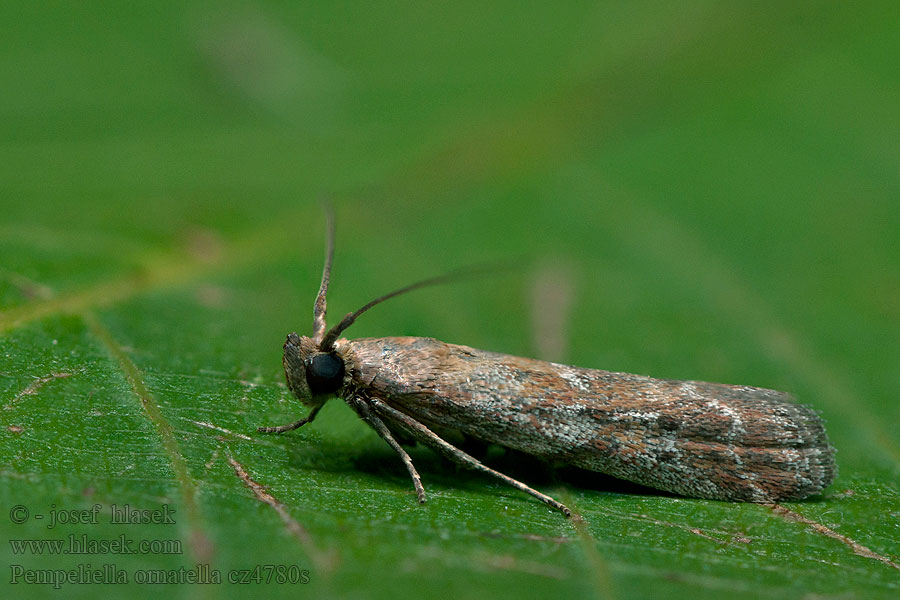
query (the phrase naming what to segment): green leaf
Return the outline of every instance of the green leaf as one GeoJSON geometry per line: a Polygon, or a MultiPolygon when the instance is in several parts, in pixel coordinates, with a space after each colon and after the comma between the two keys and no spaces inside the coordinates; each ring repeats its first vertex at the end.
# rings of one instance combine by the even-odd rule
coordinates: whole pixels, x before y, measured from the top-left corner
{"type": "Polygon", "coordinates": [[[272,2],[246,9],[201,3],[3,5],[0,71],[0,430],[3,586],[16,597],[229,597],[243,595],[383,598],[490,597],[895,598],[900,590],[900,405],[895,401],[900,360],[900,175],[896,3],[799,7],[720,4],[525,7],[519,3],[341,8],[272,2]],[[367,312],[347,333],[354,336],[416,335],[587,367],[786,389],[821,412],[838,453],[839,477],[820,497],[776,507],[677,498],[572,470],[548,470],[493,448],[485,461],[570,505],[583,517],[569,521],[526,495],[447,463],[424,448],[410,450],[430,497],[421,507],[398,457],[339,400],[330,400],[313,424],[283,436],[258,435],[255,427],[290,422],[306,413],[282,383],[281,348],[286,332],[309,333],[324,244],[323,194],[337,207],[337,252],[329,299],[331,320],[396,287],[468,264],[516,257],[522,269],[403,296],[367,312]],[[111,523],[113,513],[145,522],[111,523]]]}

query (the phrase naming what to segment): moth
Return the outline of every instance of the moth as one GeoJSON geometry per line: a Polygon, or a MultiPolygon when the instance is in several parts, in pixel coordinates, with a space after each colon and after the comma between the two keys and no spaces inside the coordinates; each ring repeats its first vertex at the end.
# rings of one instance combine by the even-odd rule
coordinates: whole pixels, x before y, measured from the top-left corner
{"type": "Polygon", "coordinates": [[[805,498],[826,488],[837,474],[834,454],[821,419],[810,407],[795,403],[789,393],[756,387],[666,379],[577,367],[486,351],[424,337],[387,337],[350,340],[338,337],[364,312],[391,297],[446,280],[447,276],[423,280],[373,300],[328,329],[325,321],[326,298],[334,252],[334,221],[329,212],[325,266],[314,308],[312,337],[289,333],[284,344],[283,364],[288,388],[309,410],[307,416],[287,425],[257,428],[264,433],[284,433],[312,422],[328,398],[338,395],[397,453],[408,471],[420,503],[427,501],[421,478],[401,442],[420,442],[460,465],[485,473],[538,499],[568,516],[573,513],[563,503],[489,467],[439,435],[451,429],[471,438],[517,450],[550,461],[557,461],[687,497],[762,503],[805,498]]]}

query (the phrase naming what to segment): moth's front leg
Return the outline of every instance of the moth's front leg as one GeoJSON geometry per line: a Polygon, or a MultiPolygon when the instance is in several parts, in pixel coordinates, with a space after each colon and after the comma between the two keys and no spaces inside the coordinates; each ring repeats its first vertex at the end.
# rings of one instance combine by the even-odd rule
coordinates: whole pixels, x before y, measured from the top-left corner
{"type": "Polygon", "coordinates": [[[367,423],[396,451],[405,465],[412,479],[417,495],[419,503],[426,503],[426,494],[419,475],[412,462],[411,458],[393,436],[391,430],[380,417],[372,411],[366,398],[357,396],[349,398],[348,403],[357,413],[367,423]]]}
{"type": "Polygon", "coordinates": [[[258,432],[267,433],[276,433],[278,434],[293,430],[313,421],[317,414],[324,404],[324,403],[312,408],[308,416],[292,423],[278,426],[265,426],[256,428],[258,432]]]}

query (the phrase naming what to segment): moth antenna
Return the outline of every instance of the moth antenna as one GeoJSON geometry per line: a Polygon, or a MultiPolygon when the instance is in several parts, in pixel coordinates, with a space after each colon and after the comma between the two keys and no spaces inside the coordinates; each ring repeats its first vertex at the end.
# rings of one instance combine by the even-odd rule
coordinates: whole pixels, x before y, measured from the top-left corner
{"type": "Polygon", "coordinates": [[[325,320],[326,312],[326,296],[333,259],[335,240],[335,221],[333,208],[328,202],[322,203],[326,214],[327,237],[326,244],[326,255],[320,287],[314,306],[313,340],[316,345],[320,346],[325,335],[327,325],[325,320]]]}
{"type": "Polygon", "coordinates": [[[465,278],[488,274],[511,266],[506,263],[493,263],[486,265],[479,265],[446,273],[442,275],[422,280],[388,293],[371,301],[354,312],[348,314],[336,325],[327,332],[319,345],[320,351],[329,352],[340,334],[355,322],[356,318],[374,306],[391,298],[420,288],[465,278]]]}

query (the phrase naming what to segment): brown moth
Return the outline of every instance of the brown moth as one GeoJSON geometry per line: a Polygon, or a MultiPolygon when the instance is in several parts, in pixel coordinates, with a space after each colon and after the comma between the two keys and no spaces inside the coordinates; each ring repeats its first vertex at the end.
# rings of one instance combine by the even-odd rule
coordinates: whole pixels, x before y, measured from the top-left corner
{"type": "Polygon", "coordinates": [[[313,337],[289,333],[284,346],[283,366],[290,391],[311,410],[305,418],[279,427],[259,427],[261,433],[284,433],[311,422],[329,397],[337,394],[397,452],[411,476],[420,504],[427,500],[419,474],[398,439],[419,441],[456,463],[488,474],[571,516],[571,510],[554,499],[487,466],[439,436],[436,431],[455,430],[476,439],[689,497],[734,501],[765,502],[801,499],[827,488],[836,474],[834,451],[827,438],[822,421],[811,408],[795,403],[788,393],[755,387],[660,379],[638,375],[582,368],[491,352],[420,337],[395,337],[349,340],[338,337],[362,313],[386,299],[449,278],[441,277],[425,280],[387,294],[346,315],[339,324],[326,331],[326,295],[333,257],[334,225],[330,215],[325,267],[314,309],[313,337]]]}

